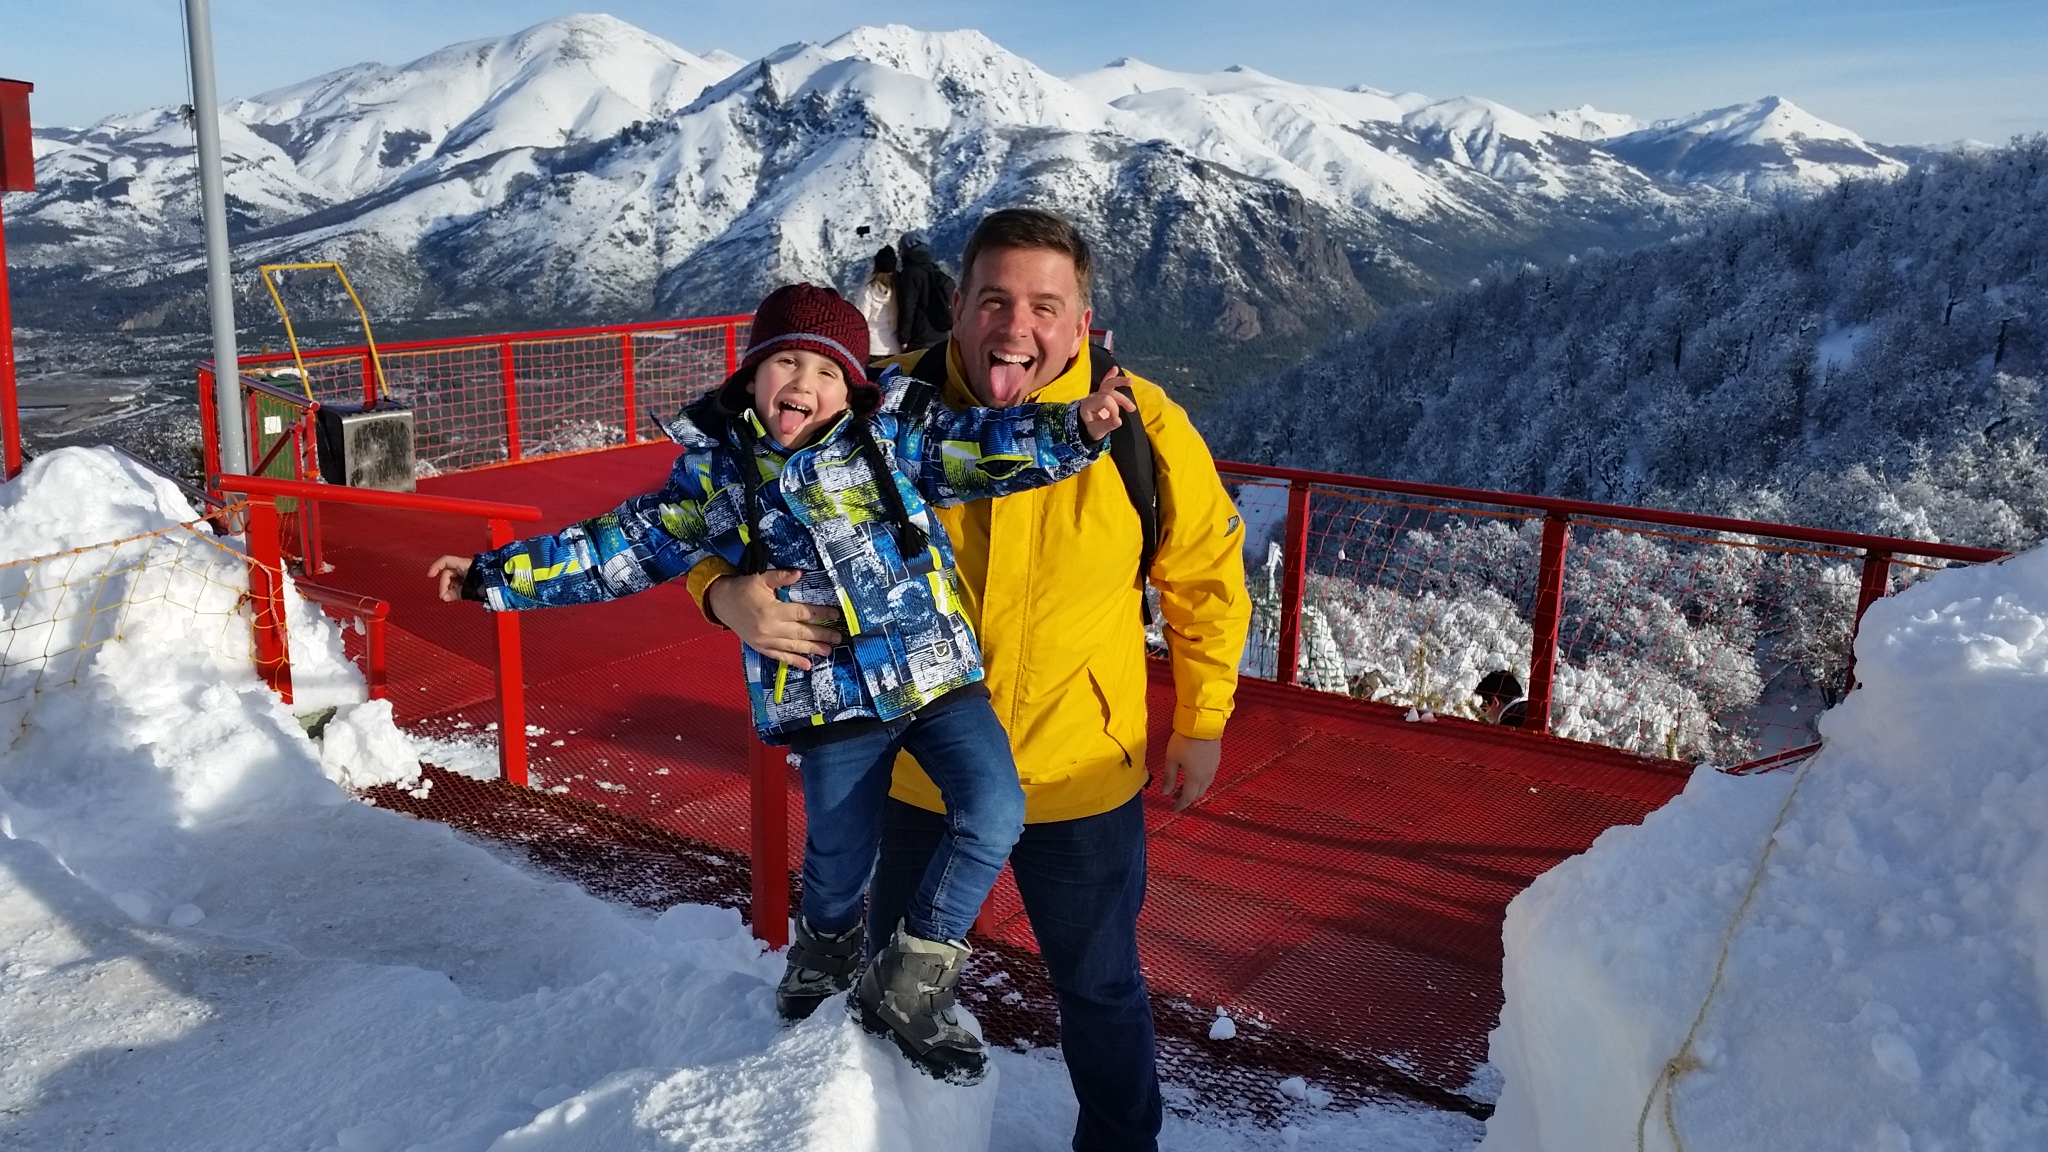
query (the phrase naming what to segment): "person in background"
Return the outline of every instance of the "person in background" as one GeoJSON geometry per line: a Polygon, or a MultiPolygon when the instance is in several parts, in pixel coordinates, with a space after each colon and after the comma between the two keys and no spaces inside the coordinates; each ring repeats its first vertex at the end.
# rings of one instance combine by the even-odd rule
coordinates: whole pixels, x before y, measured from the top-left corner
{"type": "Polygon", "coordinates": [[[922,239],[907,233],[901,240],[902,269],[895,278],[897,317],[897,334],[901,351],[915,351],[928,348],[945,340],[951,331],[956,287],[951,277],[934,262],[930,248],[922,239]]]}
{"type": "Polygon", "coordinates": [[[1475,695],[1479,698],[1481,717],[1485,722],[1505,727],[1520,728],[1526,724],[1528,703],[1521,683],[1514,673],[1504,668],[1489,673],[1481,679],[1475,689],[1475,695]]]}
{"type": "Polygon", "coordinates": [[[855,303],[866,320],[869,333],[869,357],[876,359],[898,355],[903,349],[897,333],[898,318],[897,301],[894,283],[898,265],[896,248],[885,245],[875,255],[870,274],[857,293],[855,303]]]}

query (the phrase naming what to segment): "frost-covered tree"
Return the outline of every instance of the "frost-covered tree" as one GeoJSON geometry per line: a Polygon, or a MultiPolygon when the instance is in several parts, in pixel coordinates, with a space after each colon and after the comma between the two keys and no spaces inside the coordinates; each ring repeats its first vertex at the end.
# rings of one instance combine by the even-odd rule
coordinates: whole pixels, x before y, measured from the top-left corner
{"type": "MultiPolygon", "coordinates": [[[[1745,538],[1586,527],[1567,541],[1553,700],[1553,730],[1560,735],[1670,758],[1736,762],[1757,752],[1767,726],[1791,724],[1793,743],[1811,735],[1794,703],[1830,703],[1843,682],[1860,570],[1853,560],[1780,549],[1745,538]]],[[[1362,502],[1366,508],[1321,509],[1306,573],[1296,682],[1320,689],[1451,715],[1476,716],[1474,690],[1483,675],[1504,668],[1528,682],[1540,521],[1452,511],[1420,517],[1412,506],[1362,502]]],[[[1264,567],[1252,576],[1254,619],[1244,665],[1247,674],[1270,677],[1275,669],[1280,616],[1281,548],[1269,542],[1264,567]]]]}
{"type": "Polygon", "coordinates": [[[1202,413],[1199,422],[1220,457],[1358,474],[1691,509],[2016,549],[2048,537],[2048,461],[2040,448],[2048,413],[2041,385],[2048,372],[2048,138],[2035,137],[2003,149],[1943,154],[1893,182],[1851,182],[1811,199],[1725,219],[1681,239],[1624,254],[1595,254],[1552,267],[1504,267],[1464,290],[1397,311],[1286,373],[1202,413]]]}

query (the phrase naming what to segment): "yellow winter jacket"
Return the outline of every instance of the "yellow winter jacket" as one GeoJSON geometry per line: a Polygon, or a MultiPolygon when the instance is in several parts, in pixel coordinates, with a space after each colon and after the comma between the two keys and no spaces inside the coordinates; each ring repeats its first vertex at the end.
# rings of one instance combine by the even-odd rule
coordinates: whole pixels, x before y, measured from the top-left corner
{"type": "MultiPolygon", "coordinates": [[[[982,646],[987,688],[1012,741],[1031,823],[1076,819],[1114,810],[1146,786],[1147,668],[1137,571],[1142,547],[1141,523],[1113,462],[1105,457],[1074,478],[1049,487],[935,510],[950,535],[970,619],[982,646]]],[[[1220,738],[1232,710],[1239,662],[1251,614],[1242,565],[1243,527],[1205,445],[1182,409],[1155,384],[1128,377],[1156,458],[1162,534],[1150,581],[1158,589],[1177,698],[1173,730],[1192,738],[1220,738]]],[[[907,754],[897,762],[892,796],[930,811],[944,810],[938,790],[907,754]]],[[[1091,367],[1085,350],[1065,372],[1026,400],[1068,403],[1090,392],[1091,367]]],[[[956,409],[972,406],[956,350],[948,343],[949,379],[941,399],[956,409]]],[[[713,560],[690,572],[689,586],[699,600],[711,581],[732,570],[713,560]]]]}

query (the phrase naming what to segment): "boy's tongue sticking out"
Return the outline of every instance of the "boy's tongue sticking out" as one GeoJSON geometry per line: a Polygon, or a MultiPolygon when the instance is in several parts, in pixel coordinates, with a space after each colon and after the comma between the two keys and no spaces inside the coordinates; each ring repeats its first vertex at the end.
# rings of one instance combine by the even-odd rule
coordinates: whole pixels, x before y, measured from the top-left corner
{"type": "Polygon", "coordinates": [[[771,426],[778,441],[787,444],[794,443],[815,409],[803,405],[799,399],[785,398],[777,401],[776,414],[771,426]]]}
{"type": "Polygon", "coordinates": [[[848,392],[842,367],[832,358],[797,347],[774,352],[757,365],[749,390],[753,397],[755,414],[777,443],[789,451],[805,447],[827,429],[848,407],[848,392]]]}

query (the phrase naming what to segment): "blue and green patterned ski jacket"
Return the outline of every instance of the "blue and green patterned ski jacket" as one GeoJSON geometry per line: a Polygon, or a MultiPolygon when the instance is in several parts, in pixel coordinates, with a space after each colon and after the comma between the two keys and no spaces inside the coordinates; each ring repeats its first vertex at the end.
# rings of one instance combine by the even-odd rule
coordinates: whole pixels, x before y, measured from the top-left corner
{"type": "MultiPolygon", "coordinates": [[[[1028,404],[1012,408],[955,410],[933,403],[919,423],[905,423],[893,411],[909,380],[894,372],[882,381],[886,399],[875,416],[847,413],[816,443],[790,454],[778,448],[749,409],[729,418],[748,421],[754,431],[760,521],[772,568],[797,570],[802,579],[778,592],[784,600],[832,607],[847,638],[808,672],[742,649],[755,729],[768,743],[785,743],[794,730],[845,720],[899,718],[982,678],[981,654],[961,605],[951,542],[926,503],[951,504],[1004,495],[1065,480],[1100,458],[1109,439],[1090,445],[1074,404],[1028,404]],[[926,555],[904,557],[852,421],[868,419],[911,519],[930,537],[926,555]]],[[[683,449],[664,488],[558,532],[513,543],[477,556],[477,586],[491,610],[527,609],[616,599],[683,575],[712,554],[740,565],[747,519],[741,439],[730,426],[709,431],[685,413],[667,427],[683,449]]]]}

